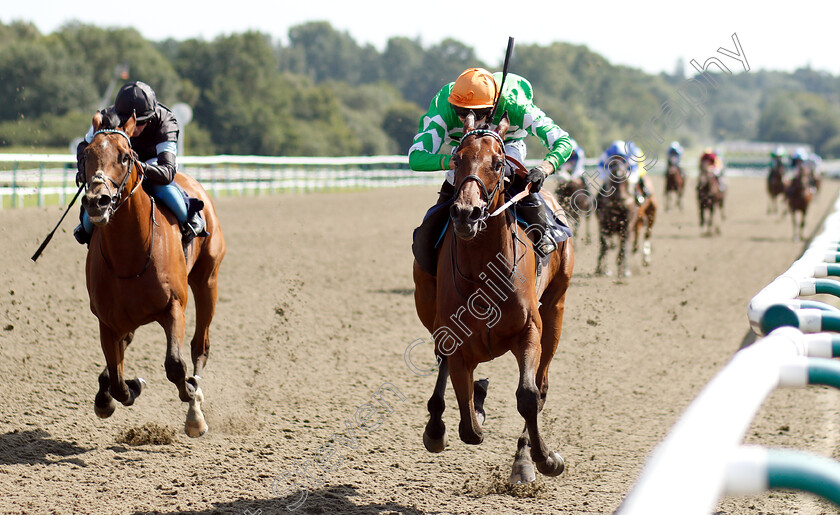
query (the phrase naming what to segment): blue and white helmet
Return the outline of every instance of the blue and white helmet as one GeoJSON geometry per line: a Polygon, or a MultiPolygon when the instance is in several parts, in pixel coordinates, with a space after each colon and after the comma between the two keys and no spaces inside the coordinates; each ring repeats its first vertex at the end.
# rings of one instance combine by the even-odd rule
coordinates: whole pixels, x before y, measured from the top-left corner
{"type": "Polygon", "coordinates": [[[804,162],[809,156],[808,152],[804,148],[799,148],[795,149],[797,150],[791,155],[791,163],[794,167],[798,162],[804,162]]]}
{"type": "Polygon", "coordinates": [[[572,147],[572,152],[568,160],[571,161],[575,160],[582,161],[585,157],[584,151],[578,144],[575,140],[570,138],[570,143],[572,147]]]}
{"type": "Polygon", "coordinates": [[[683,149],[678,141],[673,141],[670,145],[668,152],[668,154],[672,154],[674,155],[681,156],[683,152],[683,149]]]}
{"type": "Polygon", "coordinates": [[[615,140],[608,148],[605,152],[607,159],[617,156],[629,161],[629,156],[627,152],[629,146],[622,140],[615,140]]]}
{"type": "Polygon", "coordinates": [[[628,154],[628,162],[630,171],[635,172],[638,168],[638,163],[641,158],[644,157],[644,154],[638,146],[632,141],[627,141],[626,143],[628,154]]]}

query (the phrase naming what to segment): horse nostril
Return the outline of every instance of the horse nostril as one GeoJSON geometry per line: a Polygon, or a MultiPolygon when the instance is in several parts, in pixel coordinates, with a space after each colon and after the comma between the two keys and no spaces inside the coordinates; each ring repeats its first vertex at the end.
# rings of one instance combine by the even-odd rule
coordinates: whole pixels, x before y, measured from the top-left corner
{"type": "Polygon", "coordinates": [[[454,220],[458,219],[459,217],[460,211],[461,211],[457,205],[453,204],[450,208],[450,218],[454,220]]]}
{"type": "Polygon", "coordinates": [[[468,220],[472,222],[476,221],[481,217],[482,211],[479,207],[473,207],[470,213],[468,220]]]}
{"type": "Polygon", "coordinates": [[[108,195],[102,195],[97,199],[97,203],[98,207],[107,207],[111,202],[111,197],[108,195]]]}

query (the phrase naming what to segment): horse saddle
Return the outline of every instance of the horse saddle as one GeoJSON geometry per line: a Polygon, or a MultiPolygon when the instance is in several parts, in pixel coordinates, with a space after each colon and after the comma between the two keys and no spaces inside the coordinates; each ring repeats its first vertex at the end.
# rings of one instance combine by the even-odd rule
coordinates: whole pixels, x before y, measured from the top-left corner
{"type": "MultiPolygon", "coordinates": [[[[447,201],[436,205],[428,210],[421,225],[414,230],[413,235],[412,251],[417,262],[421,269],[432,275],[436,275],[437,267],[437,251],[450,224],[449,208],[453,201],[447,201]]],[[[567,215],[563,209],[553,212],[548,204],[543,202],[548,233],[558,246],[564,241],[573,235],[573,231],[568,222],[567,215]]],[[[517,216],[517,222],[523,229],[527,229],[528,225],[522,218],[517,216]]],[[[547,261],[550,256],[541,256],[537,253],[539,257],[547,261]]],[[[515,213],[514,206],[507,209],[515,213]]]]}

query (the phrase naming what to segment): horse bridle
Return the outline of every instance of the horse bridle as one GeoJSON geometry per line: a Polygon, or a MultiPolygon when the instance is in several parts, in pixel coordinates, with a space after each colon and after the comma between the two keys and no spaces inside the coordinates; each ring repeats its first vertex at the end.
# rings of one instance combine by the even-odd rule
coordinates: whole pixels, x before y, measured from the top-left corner
{"type": "MultiPolygon", "coordinates": [[[[486,185],[480,177],[474,174],[468,174],[461,182],[455,191],[454,198],[457,198],[461,190],[468,181],[472,180],[478,183],[482,193],[485,204],[481,209],[481,215],[476,221],[482,225],[491,215],[489,211],[489,207],[495,200],[501,190],[502,183],[504,182],[504,174],[498,181],[492,191],[488,193],[486,185]]],[[[505,152],[504,142],[501,136],[494,131],[486,129],[474,129],[463,135],[459,144],[455,151],[456,153],[460,149],[467,137],[474,135],[481,136],[492,136],[498,141],[501,147],[503,159],[507,159],[508,157],[505,152]]]]}
{"type": "MultiPolygon", "coordinates": [[[[144,178],[142,169],[137,171],[139,179],[126,198],[121,200],[123,192],[137,160],[136,155],[133,150],[129,136],[124,131],[117,129],[101,129],[94,132],[93,137],[100,133],[109,134],[118,134],[126,139],[130,149],[129,156],[129,167],[119,185],[115,180],[98,170],[92,179],[103,183],[111,196],[111,201],[108,207],[112,215],[126,202],[131,198],[142,183],[144,178]],[[111,182],[117,188],[116,195],[111,195],[111,189],[105,179],[111,182]]],[[[119,279],[131,279],[141,277],[148,268],[151,260],[155,234],[155,204],[154,197],[150,195],[151,207],[150,213],[152,230],[150,239],[151,243],[145,263],[141,271],[135,274],[123,275],[118,275],[106,258],[102,249],[102,239],[99,240],[100,255],[109,271],[119,279]]]]}
{"type": "Polygon", "coordinates": [[[138,171],[139,179],[126,198],[122,199],[123,192],[134,167],[136,162],[136,155],[133,150],[129,136],[123,131],[119,129],[99,129],[93,133],[93,137],[99,134],[117,134],[124,137],[129,146],[129,162],[127,170],[120,183],[118,183],[112,178],[106,175],[100,170],[95,173],[91,179],[91,182],[100,182],[104,184],[107,189],[111,200],[108,207],[112,215],[126,202],[131,198],[137,189],[142,183],[144,177],[142,172],[138,171]],[[116,188],[115,196],[106,179],[116,188]]]}

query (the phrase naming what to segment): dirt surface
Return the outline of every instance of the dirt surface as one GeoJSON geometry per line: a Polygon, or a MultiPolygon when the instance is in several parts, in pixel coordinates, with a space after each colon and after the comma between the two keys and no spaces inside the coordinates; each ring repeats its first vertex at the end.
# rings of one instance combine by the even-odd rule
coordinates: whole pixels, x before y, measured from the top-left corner
{"type": "MultiPolygon", "coordinates": [[[[302,498],[289,482],[309,483],[311,491],[296,513],[613,513],[628,492],[648,456],[689,403],[741,345],[748,330],[746,307],[749,299],[801,254],[802,244],[792,243],[790,222],[765,215],[764,181],[731,178],[726,218],[720,237],[701,237],[694,198],[687,193],[685,212],[662,213],[654,230],[652,267],[642,269],[639,255],[632,258],[634,276],[624,281],[593,276],[597,247],[576,240],[576,271],[568,294],[563,336],[551,370],[551,389],[541,420],[551,446],[566,458],[567,471],[558,478],[539,477],[534,485],[511,487],[506,482],[522,420],[515,409],[516,362],[509,354],[478,368],[479,377],[491,378],[483,445],[470,447],[457,440],[457,405],[450,387],[444,416],[451,439],[445,452],[435,455],[425,452],[421,439],[434,377],[419,377],[407,369],[402,355],[409,342],[428,336],[413,310],[410,234],[436,196],[434,188],[216,199],[229,249],[220,273],[220,297],[203,387],[209,432],[197,440],[182,434],[186,407],[164,375],[164,333],[156,325],[140,329],[127,353],[127,375],[144,377],[149,385],[132,408],[120,406],[110,419],[100,420],[92,412],[98,374],[104,364],[95,318],[89,311],[84,279],[84,249],[73,241],[69,219],[36,265],[28,259],[60,214],[59,208],[0,211],[0,502],[1,513],[283,513],[302,498]],[[364,430],[355,425],[356,412],[377,404],[380,425],[364,430]],[[397,390],[381,390],[390,411],[371,398],[387,382],[397,390]],[[320,455],[325,471],[313,464],[320,455]]],[[[748,442],[810,450],[838,458],[840,437],[837,392],[814,388],[773,393],[747,435],[748,442]]],[[[805,494],[779,492],[753,498],[723,500],[718,513],[831,513],[833,508],[805,494]]],[[[810,235],[837,195],[838,183],[827,181],[807,220],[810,235]]],[[[431,356],[431,346],[422,346],[417,356],[431,356]]]]}

